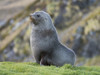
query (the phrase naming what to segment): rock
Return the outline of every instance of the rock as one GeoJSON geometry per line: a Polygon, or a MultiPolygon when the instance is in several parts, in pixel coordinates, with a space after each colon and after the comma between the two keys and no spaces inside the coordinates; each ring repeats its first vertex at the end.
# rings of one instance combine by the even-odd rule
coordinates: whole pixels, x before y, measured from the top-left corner
{"type": "Polygon", "coordinates": [[[62,29],[64,26],[64,18],[62,14],[59,14],[55,19],[54,23],[55,27],[59,28],[57,29],[62,29]]]}
{"type": "Polygon", "coordinates": [[[14,42],[12,41],[10,45],[3,51],[3,54],[7,54],[9,52],[13,50],[14,46],[14,42]]]}
{"type": "Polygon", "coordinates": [[[3,57],[1,53],[0,54],[0,62],[3,61],[3,57]]]}
{"type": "Polygon", "coordinates": [[[26,57],[23,62],[35,62],[35,58],[31,56],[27,57],[26,57]]]}
{"type": "Polygon", "coordinates": [[[93,57],[100,54],[100,40],[98,36],[97,38],[95,32],[92,32],[92,30],[88,36],[87,34],[87,41],[88,41],[86,45],[85,44],[84,49],[83,56],[86,57],[93,57]]]}
{"type": "Polygon", "coordinates": [[[66,4],[61,1],[62,2],[58,5],[60,5],[59,9],[59,13],[57,17],[56,17],[54,21],[54,25],[59,29],[60,29],[64,28],[65,24],[65,19],[64,15],[66,12],[66,8],[65,10],[66,4]]]}
{"type": "Polygon", "coordinates": [[[82,35],[77,35],[74,40],[73,42],[74,42],[72,46],[72,48],[75,52],[77,55],[81,55],[82,51],[81,49],[83,45],[83,42],[82,35]]]}
{"type": "Polygon", "coordinates": [[[77,31],[76,29],[76,34],[75,34],[73,43],[72,48],[75,52],[77,55],[81,55],[82,51],[82,48],[84,44],[83,39],[84,31],[84,27],[78,27],[77,31]]]}
{"type": "Polygon", "coordinates": [[[71,3],[74,5],[78,5],[80,9],[81,10],[82,10],[88,6],[94,3],[96,0],[76,0],[71,3]]]}

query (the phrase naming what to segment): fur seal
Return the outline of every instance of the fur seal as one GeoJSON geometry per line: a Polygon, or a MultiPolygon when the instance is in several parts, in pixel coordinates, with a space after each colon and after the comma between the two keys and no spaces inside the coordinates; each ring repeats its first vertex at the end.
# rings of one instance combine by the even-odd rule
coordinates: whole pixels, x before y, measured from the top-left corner
{"type": "Polygon", "coordinates": [[[74,65],[75,61],[75,53],[70,49],[61,44],[58,38],[57,32],[55,28],[53,23],[49,14],[43,11],[39,11],[37,12],[36,12],[32,14],[30,14],[31,23],[32,29],[30,38],[31,48],[33,54],[35,58],[36,62],[42,65],[48,65],[63,66],[65,64],[69,64],[74,65]]]}

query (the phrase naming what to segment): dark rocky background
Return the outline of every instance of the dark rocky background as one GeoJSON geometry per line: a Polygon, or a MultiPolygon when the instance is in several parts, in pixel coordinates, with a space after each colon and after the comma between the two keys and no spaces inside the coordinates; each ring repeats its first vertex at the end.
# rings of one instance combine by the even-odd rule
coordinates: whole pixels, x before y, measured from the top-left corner
{"type": "Polygon", "coordinates": [[[0,61],[4,61],[23,62],[27,62],[31,61],[34,62],[34,59],[31,54],[30,45],[30,40],[29,42],[30,34],[30,29],[31,27],[29,25],[29,14],[34,12],[37,11],[42,10],[48,12],[52,18],[55,26],[57,29],[60,41],[67,46],[73,49],[75,52],[77,56],[76,66],[77,65],[100,65],[100,23],[100,1],[98,0],[46,0],[16,0],[0,0],[0,42],[0,61]]]}

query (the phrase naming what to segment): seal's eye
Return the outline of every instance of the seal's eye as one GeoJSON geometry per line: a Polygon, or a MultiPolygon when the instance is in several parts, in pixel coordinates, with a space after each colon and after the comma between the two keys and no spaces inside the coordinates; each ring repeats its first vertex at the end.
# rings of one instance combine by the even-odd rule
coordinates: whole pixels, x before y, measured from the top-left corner
{"type": "Polygon", "coordinates": [[[38,17],[40,17],[39,13],[37,16],[38,17]]]}

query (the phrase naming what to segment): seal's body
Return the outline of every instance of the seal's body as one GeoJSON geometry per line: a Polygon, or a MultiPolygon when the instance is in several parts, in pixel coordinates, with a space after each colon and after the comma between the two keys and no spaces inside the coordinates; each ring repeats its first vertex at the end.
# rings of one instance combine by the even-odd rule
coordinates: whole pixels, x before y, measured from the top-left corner
{"type": "Polygon", "coordinates": [[[52,22],[51,18],[48,13],[41,11],[37,12],[36,12],[30,15],[31,23],[32,27],[31,38],[30,36],[31,48],[37,63],[44,65],[52,65],[61,66],[65,64],[71,64],[73,65],[75,61],[75,53],[71,50],[68,48],[64,46],[59,42],[56,30],[52,22]]]}
{"type": "Polygon", "coordinates": [[[75,60],[75,56],[74,52],[67,48],[61,44],[60,43],[53,49],[55,50],[51,51],[52,52],[46,55],[42,58],[41,57],[41,62],[40,63],[44,65],[49,65],[62,66],[65,64],[69,64],[74,65],[75,60]]]}

